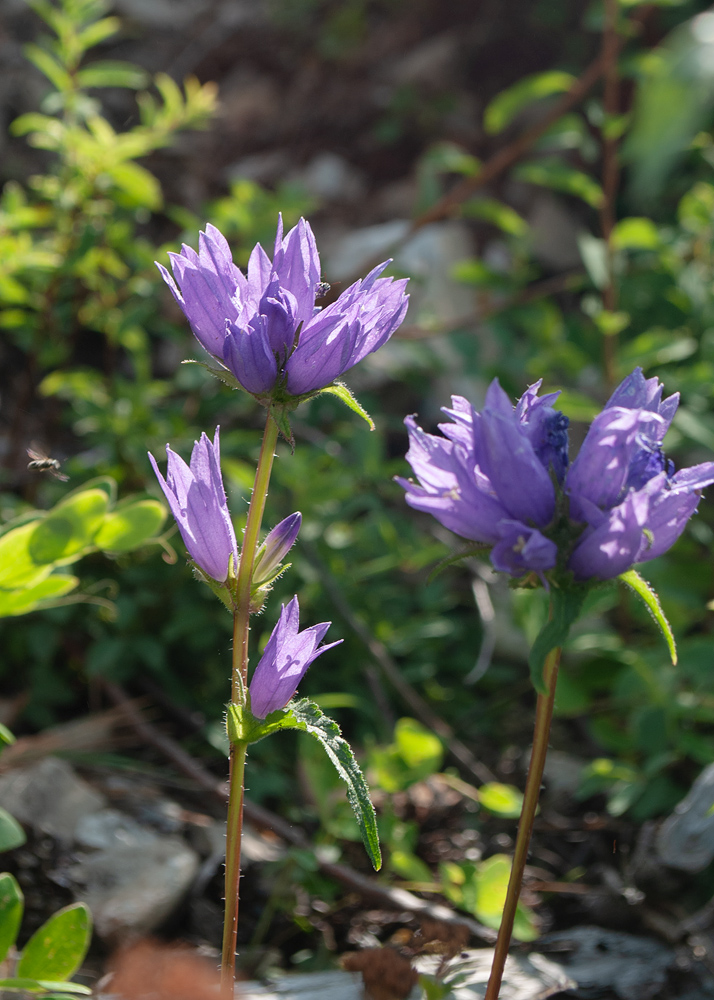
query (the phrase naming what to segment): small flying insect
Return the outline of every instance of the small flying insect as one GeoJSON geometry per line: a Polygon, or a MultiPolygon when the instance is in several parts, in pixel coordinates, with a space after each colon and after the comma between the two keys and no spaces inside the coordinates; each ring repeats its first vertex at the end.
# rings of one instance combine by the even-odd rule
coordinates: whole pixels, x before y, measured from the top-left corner
{"type": "Polygon", "coordinates": [[[29,447],[26,452],[31,460],[27,465],[28,470],[43,472],[48,472],[55,478],[61,481],[68,481],[69,477],[60,471],[60,461],[54,458],[48,456],[29,447]]]}
{"type": "Polygon", "coordinates": [[[330,283],[323,281],[316,283],[315,290],[315,298],[318,299],[322,298],[327,295],[331,288],[330,283]]]}

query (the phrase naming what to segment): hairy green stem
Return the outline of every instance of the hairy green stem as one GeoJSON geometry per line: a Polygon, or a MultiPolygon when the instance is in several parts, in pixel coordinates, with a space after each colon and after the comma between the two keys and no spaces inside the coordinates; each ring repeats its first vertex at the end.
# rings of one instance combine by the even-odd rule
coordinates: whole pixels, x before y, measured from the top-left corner
{"type": "MultiPolygon", "coordinates": [[[[234,615],[231,702],[243,705],[247,686],[250,602],[254,562],[278,435],[278,426],[268,412],[243,540],[236,587],[236,610],[234,615]]],[[[234,991],[235,963],[239,900],[240,861],[243,809],[246,743],[231,744],[225,879],[225,908],[221,972],[221,990],[224,997],[232,996],[234,991]]]]}
{"type": "Polygon", "coordinates": [[[544,683],[547,694],[538,694],[533,743],[530,762],[505,905],[496,943],[491,971],[484,1000],[498,1000],[502,978],[512,934],[539,796],[548,746],[561,650],[558,646],[547,657],[544,669],[544,683]]]}

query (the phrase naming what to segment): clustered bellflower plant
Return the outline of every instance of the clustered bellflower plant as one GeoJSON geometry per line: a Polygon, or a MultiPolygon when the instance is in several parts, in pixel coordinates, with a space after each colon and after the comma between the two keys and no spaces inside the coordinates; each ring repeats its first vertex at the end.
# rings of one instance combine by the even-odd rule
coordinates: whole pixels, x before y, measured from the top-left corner
{"type": "Polygon", "coordinates": [[[443,437],[423,432],[412,416],[405,418],[410,442],[407,458],[418,480],[399,479],[411,507],[432,514],[440,523],[462,537],[489,549],[493,566],[526,586],[539,582],[550,591],[550,617],[534,643],[530,658],[532,678],[538,693],[534,739],[511,875],[485,1000],[497,1000],[517,906],[545,762],[561,648],[590,588],[618,578],[641,595],[664,633],[674,664],[677,658],[672,635],[655,593],[632,567],[665,553],[678,539],[698,505],[703,488],[714,483],[714,461],[676,471],[661,445],[679,403],[678,393],[663,399],[663,388],[657,378],[646,379],[638,367],[619,385],[592,423],[576,457],[569,463],[567,418],[555,408],[558,392],[539,396],[540,382],[530,386],[514,407],[496,379],[490,384],[480,413],[463,397],[455,396],[445,413],[451,422],[438,425],[443,437]]]}
{"type": "Polygon", "coordinates": [[[300,630],[298,597],[285,605],[250,681],[248,650],[250,615],[261,611],[274,580],[288,567],[282,563],[298,536],[302,516],[297,511],[274,527],[260,544],[261,524],[279,432],[293,445],[288,414],[303,401],[322,392],[331,392],[372,423],[347,387],[336,381],[339,376],[388,341],[403,319],[408,305],[407,281],[381,277],[388,260],[321,310],[315,303],[325,292],[314,235],[304,219],[285,236],[279,219],[272,262],[259,244],[252,251],[246,277],[234,264],[227,240],[210,224],[199,237],[199,252],[184,246],[180,254],[170,254],[173,278],[161,264],[157,264],[200,344],[220,366],[205,366],[227,384],[251,393],[268,412],[242,544],[238,544],[222,482],[218,427],[212,443],[205,433],[194,446],[189,465],[167,445],[167,471],[164,479],[153,456],[149,458],[175,519],[196,575],[212,589],[232,613],[234,622],[231,697],[227,713],[227,728],[231,750],[226,854],[225,915],[221,972],[222,993],[233,997],[245,762],[248,745],[288,727],[304,731],[319,741],[344,780],[373,867],[381,866],[375,815],[364,778],[337,725],[307,699],[293,700],[298,684],[313,661],[341,641],[321,645],[330,623],[323,623],[300,630]]]}

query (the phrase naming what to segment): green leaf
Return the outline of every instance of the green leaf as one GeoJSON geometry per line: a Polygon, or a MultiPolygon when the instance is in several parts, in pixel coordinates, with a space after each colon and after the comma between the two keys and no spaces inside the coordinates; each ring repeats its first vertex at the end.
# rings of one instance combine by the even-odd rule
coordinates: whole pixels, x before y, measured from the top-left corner
{"type": "Polygon", "coordinates": [[[166,508],[157,500],[147,499],[128,504],[106,515],[99,530],[94,538],[94,545],[103,551],[118,552],[126,552],[138,548],[160,531],[167,514],[166,508]]]}
{"type": "Polygon", "coordinates": [[[375,431],[375,426],[371,417],[354,396],[348,387],[342,383],[335,383],[320,391],[319,395],[325,393],[334,395],[338,398],[349,408],[359,415],[368,423],[370,430],[375,431]]]}
{"type": "MultiPolygon", "coordinates": [[[[32,936],[23,949],[16,970],[18,976],[39,980],[57,980],[49,989],[68,988],[64,981],[74,974],[81,965],[89,947],[92,931],[91,915],[87,906],[82,903],[76,903],[62,909],[49,918],[32,936]]],[[[70,989],[76,990],[73,984],[70,989]]]]}
{"type": "Polygon", "coordinates": [[[620,220],[614,227],[611,236],[611,243],[614,249],[643,250],[655,250],[660,246],[661,240],[657,227],[651,219],[644,217],[631,217],[620,220]]]}
{"type": "Polygon", "coordinates": [[[145,208],[151,211],[159,211],[163,204],[163,196],[160,183],[156,177],[147,170],[137,164],[129,162],[115,164],[106,170],[106,174],[112,179],[123,195],[122,201],[125,206],[131,208],[145,208]]]}
{"type": "Polygon", "coordinates": [[[10,948],[14,944],[18,934],[22,918],[24,906],[24,899],[22,891],[14,877],[8,873],[1,873],[0,878],[0,963],[3,962],[10,948]]]}
{"type": "Polygon", "coordinates": [[[36,585],[53,571],[51,563],[39,563],[33,557],[30,551],[30,543],[38,524],[37,520],[19,526],[8,531],[0,537],[0,587],[8,590],[36,585]]]}
{"type": "Polygon", "coordinates": [[[45,993],[49,991],[63,991],[65,996],[72,994],[91,995],[91,989],[83,985],[63,981],[39,980],[29,977],[14,977],[0,980],[0,990],[15,992],[45,993]]]}
{"type": "Polygon", "coordinates": [[[519,818],[523,802],[523,794],[515,787],[497,782],[492,782],[482,785],[479,789],[479,803],[492,814],[508,818],[519,818]]]}
{"type": "Polygon", "coordinates": [[[17,616],[31,612],[47,602],[58,600],[63,597],[78,586],[80,580],[76,576],[61,574],[52,574],[45,579],[31,586],[12,590],[0,589],[0,617],[17,616]]]}
{"type": "Polygon", "coordinates": [[[14,735],[4,724],[0,723],[0,743],[3,743],[7,745],[11,745],[15,743],[16,739],[14,735]]]}
{"type": "Polygon", "coordinates": [[[26,840],[26,836],[22,828],[15,818],[0,806],[0,852],[11,850],[22,845],[26,840]]]}
{"type": "Polygon", "coordinates": [[[134,89],[141,89],[148,85],[149,76],[145,71],[130,63],[116,60],[104,60],[89,65],[79,70],[77,74],[78,82],[82,88],[118,87],[134,89]]]}
{"type": "Polygon", "coordinates": [[[105,517],[109,503],[107,493],[100,489],[80,489],[55,506],[46,517],[38,522],[29,543],[29,550],[32,557],[38,564],[49,563],[60,565],[75,561],[78,556],[93,543],[94,537],[105,517]]]}
{"type": "Polygon", "coordinates": [[[558,160],[543,160],[520,165],[514,172],[518,180],[560,191],[580,198],[594,208],[599,208],[602,204],[604,196],[601,186],[588,175],[558,160]]]}
{"type": "Polygon", "coordinates": [[[663,611],[657,594],[648,582],[632,569],[617,577],[628,586],[642,599],[661,631],[669,650],[672,664],[677,665],[677,654],[674,636],[670,625],[663,611]]]}
{"type": "Polygon", "coordinates": [[[99,44],[119,31],[121,24],[120,18],[110,16],[97,21],[78,33],[77,40],[82,49],[86,50],[99,44]]]}
{"type": "Polygon", "coordinates": [[[587,587],[572,587],[565,589],[553,589],[551,593],[551,618],[542,628],[535,640],[529,656],[529,664],[532,683],[539,694],[546,694],[543,678],[544,665],[548,654],[555,648],[563,645],[568,636],[571,626],[578,619],[587,591],[587,587]]]}
{"type": "Polygon", "coordinates": [[[569,91],[576,81],[575,77],[565,72],[553,70],[526,77],[496,96],[487,107],[484,113],[484,127],[487,133],[496,134],[508,126],[524,107],[538,100],[569,91]]]}
{"type": "MultiPolygon", "coordinates": [[[[472,903],[470,907],[475,916],[487,926],[495,929],[500,926],[511,869],[511,860],[505,855],[497,853],[478,865],[474,878],[474,892],[469,885],[464,885],[464,904],[472,903]]],[[[517,908],[512,935],[520,941],[532,941],[539,936],[534,920],[534,914],[520,902],[517,908]]]]}
{"type": "Polygon", "coordinates": [[[318,740],[347,787],[348,799],[357,820],[364,846],[375,870],[381,868],[381,858],[375,813],[366,782],[349,745],[342,737],[338,724],[325,716],[316,704],[307,699],[302,699],[270,714],[263,720],[257,719],[247,710],[236,704],[229,704],[227,712],[227,728],[230,742],[256,742],[280,730],[293,729],[305,732],[318,740]]]}
{"type": "Polygon", "coordinates": [[[74,89],[72,78],[63,66],[46,50],[34,44],[27,44],[24,49],[24,53],[28,60],[46,76],[59,92],[67,92],[74,89]]]}
{"type": "Polygon", "coordinates": [[[444,749],[440,739],[431,731],[416,720],[406,717],[398,720],[394,729],[395,746],[397,751],[407,766],[411,769],[425,772],[425,777],[439,770],[443,762],[444,749]]]}
{"type": "Polygon", "coordinates": [[[509,235],[520,237],[525,236],[529,228],[528,223],[511,207],[495,199],[478,198],[465,202],[462,207],[462,213],[465,217],[482,219],[493,224],[509,235]]]}

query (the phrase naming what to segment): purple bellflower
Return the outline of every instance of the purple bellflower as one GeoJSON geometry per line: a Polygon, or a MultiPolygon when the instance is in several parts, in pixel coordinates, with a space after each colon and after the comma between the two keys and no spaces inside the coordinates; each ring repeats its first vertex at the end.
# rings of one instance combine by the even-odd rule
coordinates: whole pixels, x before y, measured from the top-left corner
{"type": "Polygon", "coordinates": [[[282,220],[280,216],[272,262],[259,243],[250,256],[246,278],[234,264],[228,242],[216,227],[209,224],[199,237],[199,253],[184,245],[180,254],[170,253],[173,278],[161,264],[157,265],[202,346],[232,373],[243,388],[262,400],[306,396],[328,387],[342,374],[385,343],[402,322],[407,308],[406,281],[379,277],[390,261],[383,263],[345,290],[338,299],[323,309],[315,306],[316,293],[321,290],[320,260],[312,230],[304,218],[283,238],[282,220]]]}
{"type": "Polygon", "coordinates": [[[558,392],[538,397],[540,382],[530,387],[513,408],[496,380],[489,386],[484,409],[479,413],[462,397],[452,397],[452,409],[444,411],[454,423],[439,425],[444,437],[426,434],[410,416],[405,419],[411,441],[407,457],[419,482],[399,479],[411,507],[428,512],[457,535],[492,546],[490,559],[496,569],[518,577],[534,570],[545,583],[544,573],[557,568],[580,582],[612,579],[639,563],[660,556],[676,541],[698,504],[702,489],[714,482],[714,461],[676,472],[662,451],[662,441],[678,406],[678,394],[662,399],[663,388],[656,378],[645,379],[639,367],[620,384],[592,424],[575,461],[568,467],[567,418],[553,407],[558,392]]]}
{"type": "Polygon", "coordinates": [[[166,479],[161,475],[153,455],[148,456],[177,524],[191,559],[207,576],[220,583],[224,583],[228,575],[230,558],[233,557],[233,572],[237,570],[238,562],[237,543],[227,504],[220,468],[219,428],[217,426],[213,444],[204,432],[199,442],[195,442],[189,465],[166,444],[168,462],[166,479]]]}
{"type": "Polygon", "coordinates": [[[420,482],[397,479],[406,490],[406,501],[416,509],[429,512],[446,527],[465,538],[492,546],[491,559],[495,568],[518,576],[532,570],[540,574],[556,565],[558,545],[541,532],[554,519],[556,499],[555,482],[562,482],[567,466],[567,419],[552,407],[558,393],[538,397],[539,382],[529,388],[514,408],[496,379],[488,388],[485,407],[479,414],[464,397],[452,396],[452,408],[443,410],[455,423],[439,425],[444,437],[426,434],[410,416],[405,419],[411,441],[407,458],[420,482]]]}
{"type": "Polygon", "coordinates": [[[286,518],[271,530],[262,544],[257,551],[253,571],[253,584],[262,584],[271,580],[278,571],[280,565],[296,540],[301,526],[302,516],[300,512],[296,512],[286,518]]]}
{"type": "Polygon", "coordinates": [[[586,525],[569,560],[569,566],[577,580],[613,578],[638,563],[653,559],[668,550],[680,536],[689,518],[697,508],[702,489],[714,482],[714,462],[707,462],[675,473],[673,463],[664,456],[662,441],[679,404],[679,393],[662,400],[663,387],[656,378],[646,379],[638,367],[618,387],[593,422],[565,481],[565,488],[570,497],[570,518],[586,525]]]}
{"type": "Polygon", "coordinates": [[[341,643],[342,639],[324,646],[319,646],[331,623],[327,622],[316,625],[299,632],[299,609],[298,600],[295,596],[287,606],[283,605],[279,619],[269,639],[249,685],[251,713],[257,718],[264,719],[272,712],[284,708],[294,695],[300,681],[313,661],[324,652],[341,643]]]}

